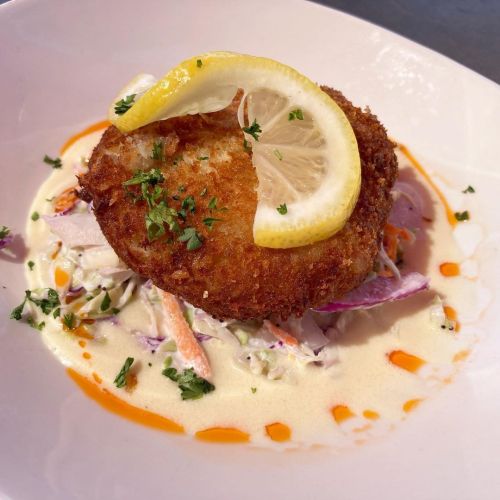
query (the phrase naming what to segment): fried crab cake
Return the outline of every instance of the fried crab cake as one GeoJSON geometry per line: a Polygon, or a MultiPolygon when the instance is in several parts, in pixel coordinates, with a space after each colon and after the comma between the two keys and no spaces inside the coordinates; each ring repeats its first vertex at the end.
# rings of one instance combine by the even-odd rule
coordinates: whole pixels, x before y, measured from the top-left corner
{"type": "Polygon", "coordinates": [[[307,246],[285,249],[264,248],[254,245],[252,229],[257,202],[257,178],[250,152],[244,146],[244,138],[236,117],[237,99],[226,109],[215,113],[180,117],[152,123],[125,135],[113,126],[107,129],[91,157],[88,173],[80,179],[82,199],[92,202],[97,220],[105,236],[120,258],[135,272],[152,280],[156,286],[178,296],[218,318],[250,319],[265,318],[273,314],[283,318],[304,313],[306,309],[318,307],[342,296],[359,285],[373,268],[392,201],[390,193],[397,175],[397,163],[393,144],[375,116],[354,106],[337,90],[321,87],[342,108],[352,126],[357,139],[361,159],[362,179],[360,195],[354,210],[343,229],[328,239],[307,246]],[[165,233],[151,242],[144,222],[150,208],[140,195],[140,186],[123,186],[139,170],[148,171],[153,168],[160,169],[164,177],[161,187],[168,198],[168,206],[183,211],[185,219],[179,218],[181,235],[189,227],[195,241],[182,241],[165,225],[165,233]]]}

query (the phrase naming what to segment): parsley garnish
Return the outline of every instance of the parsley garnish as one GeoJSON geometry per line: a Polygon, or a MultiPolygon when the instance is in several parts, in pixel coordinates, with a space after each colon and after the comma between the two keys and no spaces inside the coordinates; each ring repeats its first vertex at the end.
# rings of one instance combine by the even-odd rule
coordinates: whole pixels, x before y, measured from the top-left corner
{"type": "Polygon", "coordinates": [[[123,183],[123,186],[128,186],[140,184],[149,184],[153,186],[159,183],[164,182],[164,177],[159,168],[154,168],[148,171],[140,170],[136,171],[131,179],[123,183]]]}
{"type": "Polygon", "coordinates": [[[184,209],[188,210],[192,213],[195,213],[196,204],[193,196],[191,195],[187,197],[182,201],[181,208],[184,209]]]}
{"type": "Polygon", "coordinates": [[[203,64],[201,59],[197,59],[196,63],[198,68],[201,68],[203,64]]]}
{"type": "Polygon", "coordinates": [[[207,187],[203,187],[205,188],[200,192],[200,197],[202,197],[206,195],[207,193],[207,187]]]}
{"type": "Polygon", "coordinates": [[[208,208],[212,210],[217,208],[218,197],[213,196],[210,200],[208,204],[208,208]]]}
{"type": "Polygon", "coordinates": [[[291,121],[295,119],[302,120],[304,119],[302,110],[300,109],[295,109],[290,112],[288,116],[288,120],[291,121]]]}
{"type": "Polygon", "coordinates": [[[3,239],[10,233],[10,229],[6,226],[0,226],[0,239],[3,239]]]}
{"type": "Polygon", "coordinates": [[[162,141],[158,141],[160,142],[154,142],[152,150],[152,153],[151,158],[155,160],[163,161],[164,159],[164,149],[163,147],[164,145],[162,141]]]}
{"type": "Polygon", "coordinates": [[[42,331],[45,326],[45,321],[39,322],[41,323],[36,323],[36,322],[32,317],[28,317],[27,320],[28,325],[35,329],[39,331],[42,331]]]}
{"type": "Polygon", "coordinates": [[[111,310],[112,314],[116,315],[120,313],[120,309],[118,308],[112,308],[111,310]]]}
{"type": "Polygon", "coordinates": [[[213,224],[216,222],[222,221],[222,219],[221,219],[209,217],[204,219],[203,220],[203,224],[205,224],[208,228],[210,231],[213,227],[213,224]]]}
{"type": "Polygon", "coordinates": [[[69,330],[74,330],[76,326],[75,321],[76,323],[76,318],[75,313],[71,312],[65,315],[64,314],[62,321],[64,326],[69,330]]]}
{"type": "Polygon", "coordinates": [[[184,229],[184,230],[181,236],[178,237],[178,241],[186,242],[186,247],[188,251],[193,251],[198,249],[202,246],[203,240],[201,235],[192,227],[188,227],[184,229]]]}
{"type": "Polygon", "coordinates": [[[210,158],[207,156],[202,156],[197,158],[199,159],[197,160],[202,161],[207,160],[210,158]]]}
{"type": "Polygon", "coordinates": [[[36,211],[32,213],[31,218],[32,221],[37,221],[40,217],[39,213],[36,211]]]}
{"type": "MultiPolygon", "coordinates": [[[[60,305],[59,297],[56,291],[51,288],[47,288],[47,297],[39,299],[32,296],[32,291],[28,290],[25,291],[25,297],[23,301],[20,305],[13,309],[10,315],[10,319],[20,320],[22,316],[22,312],[27,301],[30,301],[41,309],[43,313],[47,315],[60,305]]],[[[57,312],[57,308],[55,312],[57,312]]]]}
{"type": "Polygon", "coordinates": [[[107,290],[100,306],[100,311],[103,312],[109,309],[109,308],[111,304],[111,299],[109,294],[107,290]]]}
{"type": "Polygon", "coordinates": [[[255,387],[251,387],[251,391],[254,395],[257,391],[257,388],[255,387]]]}
{"type": "Polygon", "coordinates": [[[35,262],[34,262],[30,260],[30,261],[27,262],[27,264],[30,270],[34,270],[33,269],[35,265],[35,262]]]}
{"type": "Polygon", "coordinates": [[[47,155],[45,155],[43,159],[43,161],[47,164],[51,165],[53,169],[60,169],[62,166],[62,162],[60,158],[56,157],[57,158],[52,158],[47,155]]]}
{"type": "Polygon", "coordinates": [[[461,192],[463,193],[475,193],[475,190],[470,184],[466,189],[461,192]]]}
{"type": "Polygon", "coordinates": [[[262,130],[256,120],[255,118],[251,126],[245,127],[244,126],[242,130],[246,133],[250,135],[257,141],[259,140],[259,136],[262,132],[262,130]]]}
{"type": "Polygon", "coordinates": [[[153,241],[165,234],[165,230],[164,223],[168,224],[170,230],[177,233],[180,231],[179,225],[177,219],[178,214],[176,210],[167,206],[166,202],[163,200],[153,207],[145,217],[145,222],[149,241],[153,241]]]}
{"type": "Polygon", "coordinates": [[[131,357],[127,357],[127,358],[118,374],[115,379],[114,382],[117,388],[121,388],[127,385],[127,376],[130,369],[135,359],[131,357]]]}
{"type": "Polygon", "coordinates": [[[285,215],[287,212],[287,206],[285,202],[284,204],[282,204],[278,207],[276,209],[281,215],[285,215]]]}
{"type": "Polygon", "coordinates": [[[204,395],[215,390],[215,386],[206,380],[196,375],[193,368],[185,369],[181,374],[174,367],[167,367],[162,372],[162,374],[171,380],[177,383],[180,390],[182,400],[200,399],[204,395]]]}
{"type": "Polygon", "coordinates": [[[274,154],[278,159],[278,160],[282,161],[283,160],[283,156],[281,152],[277,149],[276,148],[273,152],[274,154]]]}
{"type": "Polygon", "coordinates": [[[136,94],[131,94],[120,100],[115,103],[114,110],[117,115],[122,115],[126,113],[132,106],[134,103],[135,98],[136,94]]]}
{"type": "Polygon", "coordinates": [[[243,142],[243,147],[245,151],[250,151],[251,149],[251,148],[247,140],[245,138],[243,142]]]}
{"type": "Polygon", "coordinates": [[[467,211],[463,211],[465,212],[455,212],[455,214],[454,214],[457,221],[466,221],[470,219],[469,212],[467,211]]]}

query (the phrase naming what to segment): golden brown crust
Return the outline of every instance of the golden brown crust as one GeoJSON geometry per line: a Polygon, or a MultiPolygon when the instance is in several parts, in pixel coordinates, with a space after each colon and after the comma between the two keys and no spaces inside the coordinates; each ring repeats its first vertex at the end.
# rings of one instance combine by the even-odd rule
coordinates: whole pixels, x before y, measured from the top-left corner
{"type": "MultiPolygon", "coordinates": [[[[154,123],[125,135],[110,126],[93,153],[88,174],[81,179],[82,195],[88,200],[93,200],[95,213],[104,234],[121,259],[136,272],[152,279],[157,286],[177,295],[217,317],[242,319],[263,318],[273,313],[283,317],[302,313],[308,308],[317,307],[345,294],[360,283],[371,269],[379,247],[383,227],[391,207],[390,191],[397,177],[397,160],[384,128],[372,114],[355,107],[338,91],[322,87],[341,107],[352,125],[358,142],[362,167],[362,188],[355,210],[344,228],[331,238],[305,247],[279,250],[259,247],[253,243],[252,228],[257,199],[256,194],[257,179],[250,154],[243,149],[243,136],[236,119],[233,106],[218,113],[182,117],[154,123]],[[187,218],[187,225],[195,227],[204,236],[204,244],[197,251],[188,251],[184,242],[166,243],[167,237],[152,242],[148,241],[144,220],[147,211],[144,201],[134,204],[125,195],[122,185],[139,168],[148,170],[154,167],[161,168],[170,196],[175,195],[178,187],[184,185],[187,189],[180,196],[194,195],[197,210],[187,218]],[[165,162],[150,159],[153,141],[164,140],[165,162]],[[218,197],[218,207],[227,207],[227,212],[211,211],[207,206],[212,195],[218,197]],[[205,217],[222,218],[210,231],[202,222],[205,217]],[[199,194],[206,188],[205,197],[199,194]],[[210,160],[199,160],[206,155],[210,160]]],[[[180,209],[180,202],[169,197],[169,205],[180,209]]]]}

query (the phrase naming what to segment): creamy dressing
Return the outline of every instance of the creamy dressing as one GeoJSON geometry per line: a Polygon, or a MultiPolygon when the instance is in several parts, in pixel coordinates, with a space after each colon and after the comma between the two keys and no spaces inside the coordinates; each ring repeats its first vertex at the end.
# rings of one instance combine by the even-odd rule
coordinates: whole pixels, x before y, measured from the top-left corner
{"type": "MultiPolygon", "coordinates": [[[[330,368],[298,363],[291,358],[285,362],[291,367],[288,376],[275,380],[253,374],[235,359],[235,344],[215,338],[202,343],[213,370],[212,382],[217,389],[198,400],[182,401],[177,385],[162,374],[165,359],[169,354],[162,346],[154,353],[144,348],[132,332],[145,329],[150,319],[137,291],[118,315],[120,322],[117,326],[108,321],[98,321],[85,327],[94,339],[63,331],[60,320],[40,315],[37,319],[47,323],[41,334],[45,343],[65,365],[128,404],[167,418],[182,427],[186,433],[210,440],[203,431],[216,428],[240,430],[234,441],[250,440],[251,444],[284,447],[320,444],[341,448],[364,442],[367,438],[384,433],[443,385],[451,381],[476,338],[472,322],[477,315],[478,305],[477,281],[462,276],[446,277],[439,270],[443,262],[460,262],[465,258],[456,243],[442,203],[432,190],[424,188],[428,199],[424,213],[429,220],[425,237],[419,239],[404,255],[409,269],[418,271],[431,279],[431,289],[408,299],[369,310],[342,313],[337,337],[329,348],[336,359],[330,368]],[[118,388],[112,383],[127,357],[135,358],[133,371],[138,383],[130,390],[118,388]],[[460,325],[459,333],[443,327],[439,317],[443,310],[436,296],[456,311],[460,325]]],[[[52,203],[47,200],[76,184],[73,167],[88,157],[102,132],[92,132],[70,144],[62,158],[64,168],[54,171],[38,192],[31,209],[43,214],[52,214],[52,203]]],[[[30,289],[55,287],[51,258],[47,256],[47,248],[55,246],[55,240],[43,218],[35,222],[28,220],[29,259],[35,262],[34,270],[26,272],[30,289]]],[[[401,178],[418,176],[405,157],[399,154],[401,178]]]]}

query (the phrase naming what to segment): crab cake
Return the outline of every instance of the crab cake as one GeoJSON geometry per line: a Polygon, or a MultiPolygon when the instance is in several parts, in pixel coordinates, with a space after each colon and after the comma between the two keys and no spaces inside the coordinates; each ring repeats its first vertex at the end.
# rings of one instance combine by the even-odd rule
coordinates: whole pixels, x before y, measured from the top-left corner
{"type": "Polygon", "coordinates": [[[256,246],[253,241],[253,220],[256,209],[258,180],[236,116],[237,100],[225,110],[210,114],[186,116],[156,122],[124,135],[112,126],[106,131],[91,157],[87,174],[80,179],[82,199],[92,201],[97,220],[107,240],[122,260],[135,272],[152,280],[155,285],[176,295],[217,317],[240,319],[265,318],[272,314],[285,318],[292,314],[301,315],[306,309],[317,307],[342,296],[360,284],[372,269],[380,246],[384,226],[392,204],[390,192],[397,175],[397,163],[393,144],[375,116],[354,106],[338,91],[321,87],[342,108],[352,126],[359,146],[362,174],[361,190],[355,209],[343,229],[328,239],[306,246],[286,249],[274,249],[256,246]],[[149,222],[149,235],[145,221],[150,208],[141,193],[141,185],[123,185],[139,171],[148,172],[158,168],[163,178],[154,180],[147,189],[161,191],[167,206],[181,214],[164,225],[149,222]]]}

